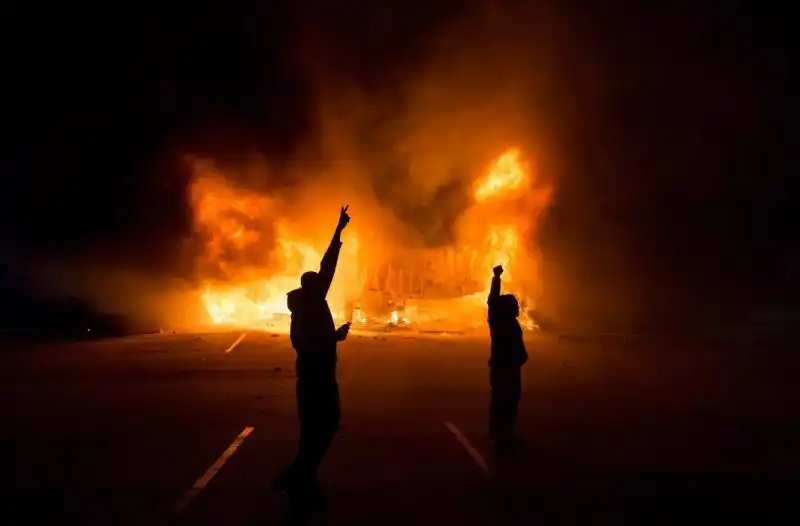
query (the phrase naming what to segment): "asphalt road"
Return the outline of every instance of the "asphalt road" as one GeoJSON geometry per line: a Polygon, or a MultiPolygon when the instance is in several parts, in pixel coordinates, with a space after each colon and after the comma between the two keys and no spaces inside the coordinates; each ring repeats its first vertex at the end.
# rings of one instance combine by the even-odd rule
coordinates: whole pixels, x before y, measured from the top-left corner
{"type": "MultiPolygon", "coordinates": [[[[314,523],[381,525],[432,524],[671,524],[697,519],[706,522],[748,518],[760,524],[796,524],[800,515],[800,426],[797,375],[800,358],[790,353],[646,343],[570,342],[537,337],[528,342],[531,359],[525,368],[519,432],[525,444],[508,458],[494,454],[486,438],[488,393],[487,342],[444,337],[377,337],[352,334],[340,348],[339,375],[343,408],[342,428],[323,465],[321,477],[328,503],[314,523]]],[[[72,344],[6,345],[0,355],[3,524],[137,525],[142,524],[230,525],[287,524],[289,519],[281,501],[266,490],[271,480],[294,453],[297,430],[294,401],[293,354],[287,337],[251,332],[228,352],[240,333],[158,335],[72,344]]]]}

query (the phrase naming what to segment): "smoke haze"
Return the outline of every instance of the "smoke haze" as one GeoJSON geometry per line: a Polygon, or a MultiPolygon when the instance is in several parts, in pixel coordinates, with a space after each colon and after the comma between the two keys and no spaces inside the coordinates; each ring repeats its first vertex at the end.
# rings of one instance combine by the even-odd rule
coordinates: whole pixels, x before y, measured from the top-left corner
{"type": "MultiPolygon", "coordinates": [[[[351,203],[357,233],[387,252],[395,245],[436,247],[451,244],[470,205],[469,186],[494,158],[511,146],[523,150],[538,185],[555,189],[550,207],[528,238],[543,245],[545,306],[554,318],[633,326],[645,318],[665,317],[638,307],[662,303],[680,311],[701,297],[716,304],[773,294],[781,286],[767,284],[763,253],[781,269],[791,243],[790,192],[785,191],[788,127],[783,119],[785,56],[772,18],[736,14],[733,7],[653,8],[621,4],[592,9],[526,2],[332,2],[306,0],[263,8],[231,2],[178,15],[139,13],[109,29],[74,23],[58,52],[36,47],[41,67],[10,61],[9,74],[21,80],[7,89],[8,121],[20,123],[3,166],[11,181],[4,195],[2,238],[31,261],[81,270],[60,273],[61,284],[104,305],[176,315],[156,291],[192,289],[206,277],[225,278],[225,269],[207,264],[208,233],[197,225],[197,188],[214,173],[220,186],[258,197],[259,217],[246,219],[260,237],[253,250],[228,252],[226,260],[240,268],[270,268],[277,217],[333,226],[339,204],[351,203]],[[137,37],[143,20],[149,23],[147,42],[137,37]],[[770,227],[773,246],[759,232],[770,227]],[[21,73],[33,70],[45,72],[40,78],[21,73]]],[[[26,28],[20,11],[14,27],[26,28]]]]}

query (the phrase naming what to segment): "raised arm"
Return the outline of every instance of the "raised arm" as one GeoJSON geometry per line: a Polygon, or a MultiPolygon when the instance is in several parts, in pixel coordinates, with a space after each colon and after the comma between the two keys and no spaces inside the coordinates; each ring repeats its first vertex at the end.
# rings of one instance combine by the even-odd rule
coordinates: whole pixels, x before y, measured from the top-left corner
{"type": "Polygon", "coordinates": [[[490,289],[489,296],[487,302],[490,305],[494,303],[498,299],[500,295],[501,281],[501,276],[504,270],[501,264],[493,268],[493,276],[490,289]]]}
{"type": "Polygon", "coordinates": [[[494,274],[491,283],[490,290],[487,302],[489,309],[489,317],[492,318],[494,313],[495,307],[497,300],[500,296],[501,281],[500,277],[503,271],[502,265],[497,265],[493,270],[494,274]]]}
{"type": "Polygon", "coordinates": [[[324,297],[329,291],[335,272],[342,243],[341,240],[341,233],[350,221],[350,217],[347,213],[349,205],[341,207],[339,221],[331,241],[321,261],[319,274],[321,291],[324,297]]]}

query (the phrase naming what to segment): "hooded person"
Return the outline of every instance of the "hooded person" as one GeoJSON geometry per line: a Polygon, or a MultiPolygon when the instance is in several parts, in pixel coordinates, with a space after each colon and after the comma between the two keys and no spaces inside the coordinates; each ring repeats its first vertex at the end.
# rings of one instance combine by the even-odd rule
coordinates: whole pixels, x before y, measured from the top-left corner
{"type": "Polygon", "coordinates": [[[510,294],[500,294],[503,267],[498,265],[494,268],[488,301],[488,319],[491,341],[491,353],[489,362],[491,395],[490,416],[490,435],[501,445],[507,445],[513,438],[521,392],[521,367],[529,360],[524,342],[522,329],[518,320],[520,310],[517,298],[510,294]]]}
{"type": "Polygon", "coordinates": [[[288,293],[287,304],[291,314],[290,340],[296,353],[297,402],[300,425],[300,438],[295,460],[281,475],[276,484],[277,489],[292,496],[317,496],[317,470],[338,429],[340,417],[339,390],[336,378],[337,343],[346,339],[349,329],[349,323],[336,328],[326,297],[334,276],[342,243],[340,235],[350,220],[347,206],[341,208],[339,220],[331,242],[321,261],[319,272],[309,271],[301,276],[301,287],[288,293]]]}

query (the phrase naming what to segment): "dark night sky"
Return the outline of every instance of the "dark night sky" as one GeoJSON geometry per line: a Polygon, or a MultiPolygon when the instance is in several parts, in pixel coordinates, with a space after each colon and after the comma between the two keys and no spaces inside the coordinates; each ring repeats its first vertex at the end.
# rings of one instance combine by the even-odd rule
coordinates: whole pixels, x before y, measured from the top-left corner
{"type": "MultiPolygon", "coordinates": [[[[395,2],[398,6],[329,2],[206,2],[177,12],[166,4],[92,7],[69,4],[43,12],[32,7],[13,7],[3,15],[2,152],[3,191],[0,212],[0,240],[6,253],[63,258],[99,246],[104,252],[162,273],[177,268],[174,248],[191,232],[184,190],[188,175],[176,160],[184,153],[202,153],[230,163],[256,150],[279,167],[311,133],[310,82],[298,41],[313,48],[317,29],[340,47],[328,54],[342,61],[341,73],[366,90],[385,91],[425,53],[426,36],[459,17],[468,2],[395,2]],[[378,20],[390,20],[391,31],[374,30],[378,20]]],[[[547,243],[563,254],[625,252],[654,279],[682,272],[687,283],[707,283],[710,275],[720,275],[719,284],[747,282],[760,289],[777,280],[796,248],[796,189],[790,185],[795,165],[788,141],[795,108],[788,87],[787,14],[712,3],[671,3],[669,8],[644,8],[633,2],[611,2],[589,9],[557,8],[553,6],[524,8],[526,16],[548,15],[550,49],[557,66],[545,99],[549,104],[550,141],[558,152],[559,196],[545,232],[547,243]]]]}

